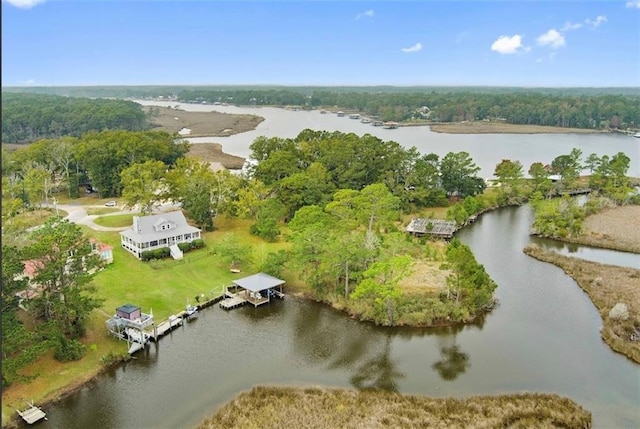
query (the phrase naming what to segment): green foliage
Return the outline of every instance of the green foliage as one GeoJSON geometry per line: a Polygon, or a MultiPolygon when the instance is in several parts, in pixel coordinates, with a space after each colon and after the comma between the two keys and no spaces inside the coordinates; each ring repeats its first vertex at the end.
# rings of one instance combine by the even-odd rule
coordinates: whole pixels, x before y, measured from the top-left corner
{"type": "Polygon", "coordinates": [[[125,202],[125,206],[130,207],[140,206],[140,210],[143,215],[151,214],[153,208],[159,205],[167,196],[165,193],[165,176],[167,167],[162,161],[154,160],[148,160],[143,163],[136,163],[122,170],[120,174],[122,187],[122,197],[125,202]]]}
{"type": "Polygon", "coordinates": [[[486,187],[485,181],[476,175],[481,169],[473,161],[467,152],[460,152],[456,153],[450,152],[442,160],[440,166],[442,186],[449,195],[462,197],[471,196],[481,193],[486,187]]]}
{"type": "Polygon", "coordinates": [[[149,250],[145,251],[142,251],[141,254],[141,260],[146,262],[152,260],[150,259],[154,259],[154,256],[153,251],[149,250]]]}
{"type": "Polygon", "coordinates": [[[86,350],[84,345],[79,341],[72,339],[68,339],[63,336],[60,336],[56,344],[54,354],[54,358],[59,361],[63,362],[76,361],[80,359],[84,356],[86,350]]]}
{"type": "Polygon", "coordinates": [[[585,207],[579,206],[574,198],[568,196],[547,200],[543,200],[538,193],[532,201],[532,207],[534,208],[535,218],[531,227],[533,233],[539,235],[546,237],[559,238],[566,238],[580,234],[586,213],[585,207]]]}
{"type": "Polygon", "coordinates": [[[6,143],[29,142],[44,138],[58,138],[62,136],[79,136],[87,132],[114,129],[133,131],[143,130],[148,128],[146,117],[140,105],[131,101],[108,99],[74,98],[49,95],[18,93],[6,93],[3,89],[2,96],[2,141],[6,143]]]}
{"type": "Polygon", "coordinates": [[[181,251],[186,253],[187,252],[192,249],[192,244],[188,242],[181,242],[177,244],[178,247],[181,251]]]}
{"type": "Polygon", "coordinates": [[[270,242],[274,242],[280,234],[279,221],[283,216],[286,209],[285,208],[280,201],[274,198],[270,198],[261,205],[256,214],[256,221],[250,228],[251,234],[258,236],[270,242]]]}
{"type": "Polygon", "coordinates": [[[233,267],[251,264],[253,257],[253,252],[251,246],[247,244],[243,244],[241,240],[239,240],[232,233],[216,244],[216,252],[220,255],[224,262],[233,267]]]}
{"type": "Polygon", "coordinates": [[[455,302],[460,304],[464,308],[463,313],[474,314],[493,305],[493,292],[497,286],[493,280],[487,274],[483,266],[476,261],[471,249],[456,238],[454,238],[448,246],[445,254],[446,260],[442,267],[453,271],[447,278],[447,299],[452,298],[455,294],[455,302]]]}
{"type": "Polygon", "coordinates": [[[199,249],[204,247],[205,245],[205,243],[203,239],[194,239],[190,244],[193,249],[199,249]]]}
{"type": "Polygon", "coordinates": [[[271,252],[267,254],[264,260],[259,268],[260,271],[278,278],[282,277],[285,264],[286,264],[290,257],[289,252],[282,249],[276,252],[271,252]]]}

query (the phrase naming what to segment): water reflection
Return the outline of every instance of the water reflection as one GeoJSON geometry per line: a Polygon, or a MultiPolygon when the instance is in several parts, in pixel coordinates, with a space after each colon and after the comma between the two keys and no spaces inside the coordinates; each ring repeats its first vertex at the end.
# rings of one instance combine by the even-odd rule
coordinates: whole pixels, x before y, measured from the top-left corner
{"type": "Polygon", "coordinates": [[[398,380],[406,375],[398,369],[398,363],[391,358],[391,345],[392,333],[387,333],[382,350],[378,353],[372,355],[360,365],[356,368],[356,372],[351,376],[350,381],[353,386],[360,390],[369,389],[381,389],[394,392],[398,392],[398,380]]]}

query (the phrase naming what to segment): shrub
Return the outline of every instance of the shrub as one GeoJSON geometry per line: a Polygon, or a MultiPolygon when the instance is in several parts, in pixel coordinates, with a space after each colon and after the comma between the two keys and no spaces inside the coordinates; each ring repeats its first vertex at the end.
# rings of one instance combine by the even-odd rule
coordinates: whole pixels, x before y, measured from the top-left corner
{"type": "Polygon", "coordinates": [[[81,359],[85,352],[85,346],[79,341],[71,339],[68,339],[63,336],[61,336],[56,346],[54,354],[55,359],[61,362],[75,361],[81,359]]]}
{"type": "Polygon", "coordinates": [[[191,243],[185,242],[180,242],[182,243],[178,243],[178,247],[181,251],[185,253],[192,249],[192,247],[191,243]]]}
{"type": "Polygon", "coordinates": [[[154,256],[153,255],[153,251],[143,251],[141,254],[141,260],[143,261],[147,261],[151,260],[154,256]]]}
{"type": "Polygon", "coordinates": [[[199,249],[204,247],[204,240],[202,239],[195,239],[189,244],[191,244],[191,248],[195,249],[199,249]]]}

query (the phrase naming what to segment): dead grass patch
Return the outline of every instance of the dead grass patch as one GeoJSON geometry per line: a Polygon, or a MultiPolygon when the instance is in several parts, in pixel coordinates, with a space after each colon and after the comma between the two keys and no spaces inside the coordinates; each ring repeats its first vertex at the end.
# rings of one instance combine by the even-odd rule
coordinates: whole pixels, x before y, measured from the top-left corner
{"type": "Polygon", "coordinates": [[[492,122],[474,121],[472,122],[464,122],[437,124],[430,125],[431,131],[440,133],[461,134],[547,134],[551,133],[556,134],[590,134],[608,132],[604,131],[586,129],[555,127],[549,126],[512,124],[501,122],[492,122]]]}
{"type": "Polygon", "coordinates": [[[222,149],[222,145],[217,143],[198,143],[196,144],[192,144],[187,155],[189,157],[196,158],[209,163],[214,162],[220,163],[223,166],[228,169],[242,169],[246,158],[225,153],[222,149]]]}
{"type": "Polygon", "coordinates": [[[198,429],[304,428],[426,428],[497,428],[501,427],[520,428],[587,428],[591,426],[591,413],[581,407],[572,400],[553,394],[534,394],[530,393],[493,396],[479,396],[463,399],[422,397],[382,391],[360,391],[314,387],[303,388],[258,386],[247,392],[243,392],[219,410],[216,414],[199,425],[198,429]]]}
{"type": "Polygon", "coordinates": [[[151,110],[158,112],[158,116],[151,116],[150,119],[154,125],[154,129],[166,131],[170,133],[175,133],[185,128],[191,129],[191,133],[183,137],[210,136],[227,136],[253,130],[265,119],[256,115],[244,114],[232,114],[217,112],[188,112],[183,110],[166,107],[146,106],[142,109],[148,114],[151,110]]]}

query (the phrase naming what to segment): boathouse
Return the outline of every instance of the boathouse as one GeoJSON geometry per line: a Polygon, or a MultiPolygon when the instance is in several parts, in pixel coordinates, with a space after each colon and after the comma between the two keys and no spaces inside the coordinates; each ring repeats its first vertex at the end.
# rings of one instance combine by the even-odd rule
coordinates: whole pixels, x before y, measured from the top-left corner
{"type": "Polygon", "coordinates": [[[281,291],[285,281],[262,272],[250,276],[239,279],[233,281],[233,292],[227,287],[225,291],[226,299],[220,302],[220,306],[225,309],[231,309],[249,302],[256,307],[270,302],[271,298],[277,297],[284,300],[284,295],[281,291]]]}
{"type": "Polygon", "coordinates": [[[438,219],[413,218],[405,230],[415,236],[421,236],[428,235],[439,238],[451,239],[457,228],[456,222],[454,221],[438,219]]]}

